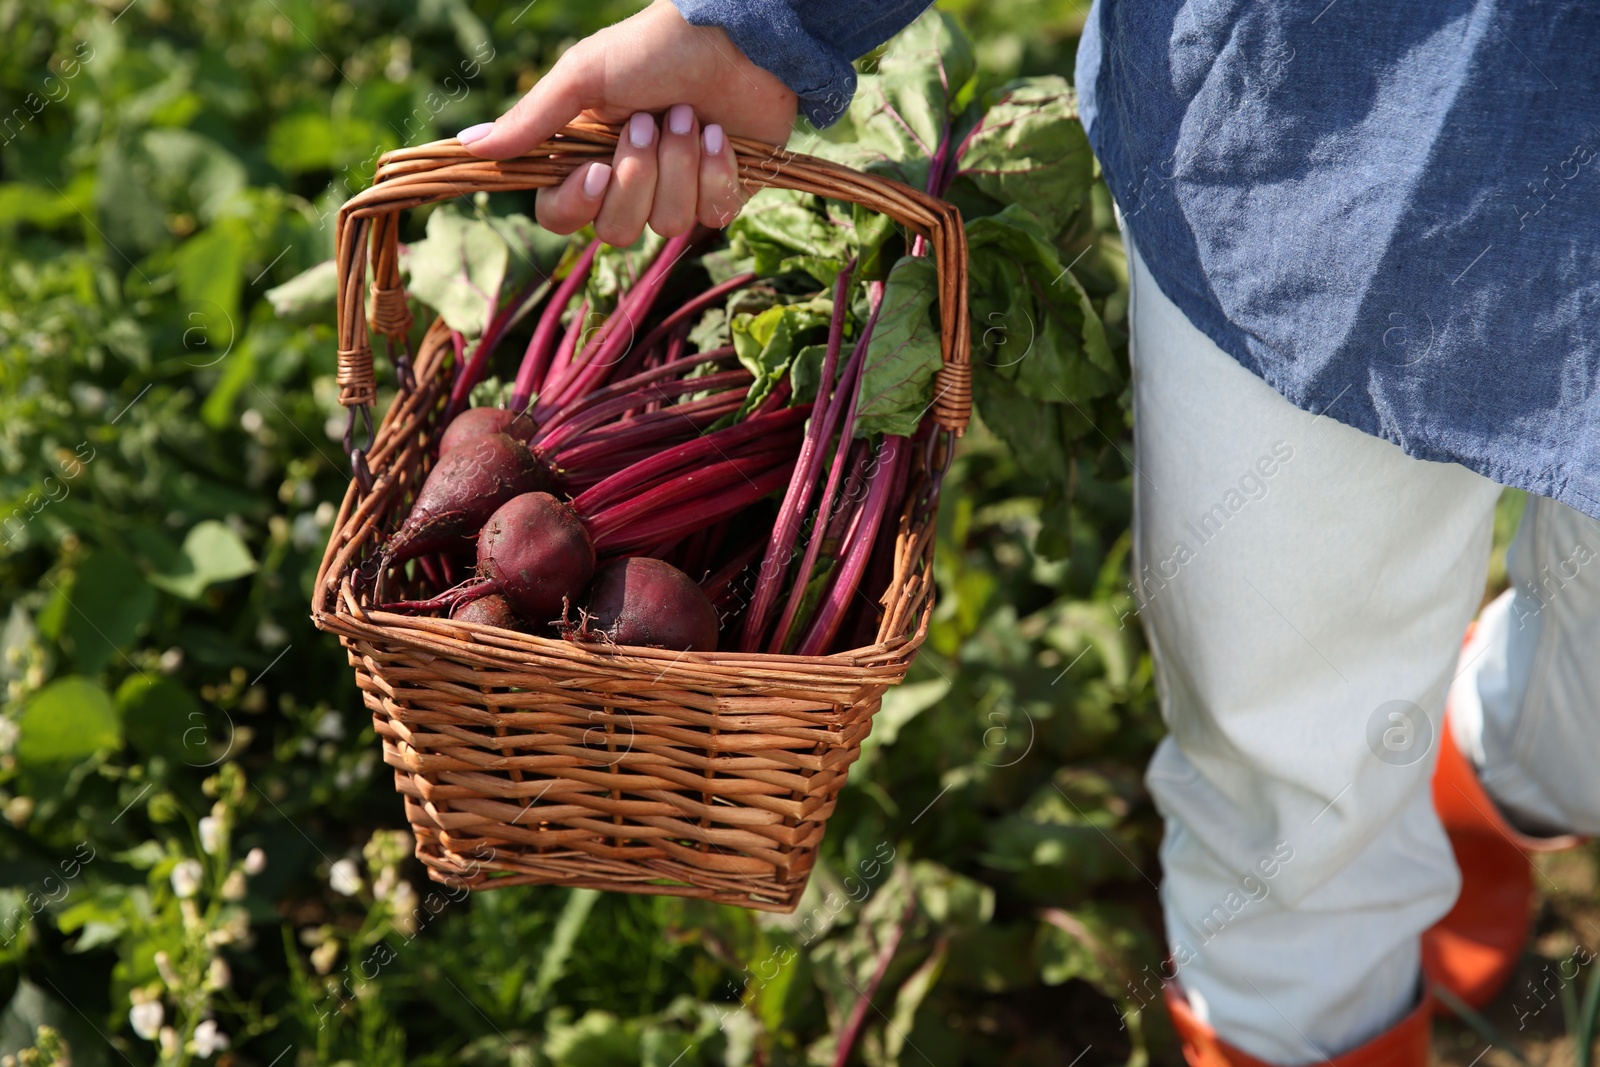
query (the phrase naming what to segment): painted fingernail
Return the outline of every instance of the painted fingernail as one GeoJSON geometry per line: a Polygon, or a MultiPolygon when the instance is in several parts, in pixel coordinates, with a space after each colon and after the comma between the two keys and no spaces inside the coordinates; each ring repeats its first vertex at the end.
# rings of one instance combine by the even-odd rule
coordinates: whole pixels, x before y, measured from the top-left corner
{"type": "Polygon", "coordinates": [[[724,133],[722,127],[716,124],[711,124],[704,128],[703,137],[705,150],[710,154],[715,155],[720,154],[724,147],[724,133]]]}
{"type": "Polygon", "coordinates": [[[458,142],[463,145],[469,145],[487,135],[494,127],[494,122],[485,122],[471,126],[460,131],[457,135],[458,142]]]}
{"type": "Polygon", "coordinates": [[[633,115],[629,122],[629,140],[633,147],[642,149],[650,146],[654,141],[656,129],[653,118],[648,113],[640,112],[633,115]]]}
{"type": "Polygon", "coordinates": [[[585,175],[582,183],[584,195],[590,199],[596,199],[601,196],[607,186],[612,169],[611,165],[602,163],[593,163],[585,175]]]}
{"type": "Polygon", "coordinates": [[[692,108],[685,104],[678,104],[668,110],[668,127],[673,134],[680,135],[688,134],[692,128],[694,116],[692,108]]]}

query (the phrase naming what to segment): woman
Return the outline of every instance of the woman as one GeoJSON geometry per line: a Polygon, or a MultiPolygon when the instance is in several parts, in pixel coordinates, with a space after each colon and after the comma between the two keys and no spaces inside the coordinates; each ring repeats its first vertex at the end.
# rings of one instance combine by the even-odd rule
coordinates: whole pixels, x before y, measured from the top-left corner
{"type": "MultiPolygon", "coordinates": [[[[1532,884],[1523,849],[1563,847],[1600,828],[1600,723],[1593,696],[1600,684],[1600,467],[1600,115],[1600,10],[1569,0],[1538,5],[1205,0],[1096,0],[1082,41],[1077,78],[1085,122],[1122,215],[1130,252],[1136,432],[1136,589],[1169,729],[1147,776],[1166,821],[1162,894],[1172,960],[1167,999],[1192,1064],[1425,1064],[1433,988],[1481,1006],[1504,982],[1527,934],[1532,884]],[[1486,609],[1464,653],[1460,647],[1481,595],[1501,485],[1534,493],[1508,562],[1514,589],[1486,609]]],[[[540,223],[562,233],[591,222],[608,243],[728,222],[741,204],[727,136],[784,142],[798,107],[819,127],[838,117],[855,86],[850,63],[912,20],[922,2],[665,0],[578,44],[502,119],[460,133],[474,154],[502,158],[528,150],[580,113],[628,126],[611,164],[593,162],[538,198],[540,223]]]]}

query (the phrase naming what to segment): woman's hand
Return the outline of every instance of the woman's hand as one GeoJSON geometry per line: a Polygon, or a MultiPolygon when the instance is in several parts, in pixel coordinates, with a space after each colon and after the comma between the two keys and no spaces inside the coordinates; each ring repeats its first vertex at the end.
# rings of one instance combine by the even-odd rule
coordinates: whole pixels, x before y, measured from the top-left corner
{"type": "Polygon", "coordinates": [[[718,28],[689,26],[668,0],[658,0],[645,10],[572,46],[537,84],[500,119],[461,131],[459,138],[475,156],[504,159],[529,151],[578,116],[606,123],[627,122],[611,165],[596,161],[580,166],[559,186],[538,191],[536,213],[539,223],[554,233],[570,233],[592,222],[600,239],[617,247],[633,243],[646,223],[663,237],[685,233],[696,220],[710,227],[726,226],[746,199],[726,137],[734,135],[780,144],[786,141],[796,114],[796,97],[777,77],[750,62],[718,28]]]}

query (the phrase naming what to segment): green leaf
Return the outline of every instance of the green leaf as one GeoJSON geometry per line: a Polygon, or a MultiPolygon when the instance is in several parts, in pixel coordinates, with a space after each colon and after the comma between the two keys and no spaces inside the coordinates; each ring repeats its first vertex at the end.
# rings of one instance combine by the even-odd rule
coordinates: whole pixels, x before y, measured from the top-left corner
{"type": "Polygon", "coordinates": [[[1077,113],[1075,92],[1062,77],[1052,76],[1019,80],[1006,87],[968,139],[959,163],[961,175],[972,181],[981,191],[1006,205],[1017,205],[1035,216],[1049,233],[1058,233],[1082,205],[1093,179],[1093,156],[1077,113]]]}
{"type": "Polygon", "coordinates": [[[429,215],[426,239],[411,246],[407,258],[410,293],[436,310],[449,327],[470,338],[481,335],[495,309],[510,260],[510,248],[495,229],[480,218],[465,216],[448,204],[429,215]]]}
{"type": "Polygon", "coordinates": [[[71,648],[74,665],[85,675],[94,675],[120,650],[131,646],[141,627],[147,622],[157,603],[155,592],[126,556],[114,549],[100,548],[92,552],[79,567],[69,594],[69,609],[63,619],[62,635],[71,648]]]}
{"type": "Polygon", "coordinates": [[[329,259],[306,270],[280,285],[266,291],[265,296],[272,306],[275,314],[281,318],[302,319],[324,319],[331,315],[337,296],[337,272],[335,260],[329,259]]]}
{"type": "Polygon", "coordinates": [[[575,247],[571,237],[550,233],[525,215],[517,213],[501,216],[488,215],[487,223],[508,245],[509,253],[507,279],[504,287],[508,293],[515,291],[531,281],[548,280],[571,246],[575,247]]]}
{"type": "Polygon", "coordinates": [[[186,331],[184,337],[185,347],[198,353],[204,347],[226,352],[238,330],[237,320],[246,254],[247,229],[237,220],[227,220],[192,237],[177,249],[174,258],[177,274],[178,293],[186,331]]]}
{"type": "Polygon", "coordinates": [[[152,585],[185,599],[195,600],[212,584],[251,574],[256,568],[255,561],[239,536],[223,523],[206,519],[191,529],[185,539],[180,555],[163,566],[149,577],[152,585]]]}
{"type": "Polygon", "coordinates": [[[121,724],[111,698],[103,689],[87,678],[67,675],[49,684],[28,699],[19,718],[20,731],[16,751],[17,760],[25,766],[48,767],[77,763],[103,749],[118,747],[121,742],[121,724]]]}
{"type": "Polygon", "coordinates": [[[45,229],[82,222],[84,216],[79,213],[89,208],[93,201],[94,185],[93,176],[79,173],[63,193],[51,188],[19,182],[0,183],[0,227],[23,223],[45,229]]]}
{"type": "Polygon", "coordinates": [[[808,194],[770,188],[757,193],[729,228],[729,238],[736,249],[749,251],[753,257],[753,270],[760,276],[771,276],[797,271],[808,274],[823,286],[831,286],[853,252],[854,224],[848,210],[808,194]]]}
{"type": "Polygon", "coordinates": [[[827,347],[824,343],[802,347],[792,360],[789,372],[794,403],[809,403],[816,400],[822,376],[822,367],[826,357],[827,347]]]}
{"type": "Polygon", "coordinates": [[[779,304],[757,314],[740,313],[734,317],[731,332],[736,355],[755,377],[740,413],[741,417],[760,403],[780,381],[807,340],[819,330],[825,330],[831,321],[832,301],[826,297],[791,304],[779,304]]]}
{"type": "Polygon", "coordinates": [[[541,1004],[562,977],[575,944],[599,895],[598,890],[575,888],[569,891],[567,899],[544,950],[534,985],[534,1003],[541,1004]]]}
{"type": "Polygon", "coordinates": [[[939,333],[931,314],[939,293],[937,268],[930,258],[906,256],[894,265],[886,282],[879,316],[869,342],[862,371],[855,437],[866,437],[874,433],[912,435],[932,400],[931,383],[942,362],[939,333]]]}
{"type": "Polygon", "coordinates": [[[1013,384],[1020,394],[1042,402],[1081,404],[1122,389],[1121,375],[1109,349],[1104,330],[1086,293],[1062,263],[1044,231],[1028,211],[1014,204],[993,216],[973,219],[967,224],[974,362],[979,362],[1013,384]]]}
{"type": "Polygon", "coordinates": [[[188,732],[197,726],[205,727],[205,712],[187,689],[169,679],[136,674],[128,677],[118,689],[115,700],[127,740],[134,749],[146,756],[160,755],[174,762],[202,763],[205,758],[205,738],[203,733],[192,735],[188,732]],[[187,740],[199,740],[199,745],[189,745],[187,740]]]}
{"type": "Polygon", "coordinates": [[[633,285],[654,260],[665,244],[665,239],[660,237],[647,227],[633,245],[622,248],[604,245],[596,255],[585,291],[592,311],[603,311],[614,306],[620,293],[633,285]]]}
{"type": "Polygon", "coordinates": [[[894,39],[877,63],[875,72],[861,76],[848,113],[858,138],[855,143],[841,149],[823,150],[828,156],[876,172],[888,174],[918,188],[925,188],[929,162],[970,95],[977,63],[972,44],[953,17],[942,11],[929,11],[894,39]]]}
{"type": "Polygon", "coordinates": [[[1026,464],[1028,470],[1050,483],[1065,485],[1068,479],[1071,459],[1071,437],[1063,423],[1063,405],[1041,401],[1022,395],[1012,382],[981,364],[974,368],[973,385],[975,407],[984,425],[1002,440],[1015,458],[1026,464]]]}
{"type": "Polygon", "coordinates": [[[314,111],[287,115],[273,124],[266,139],[267,159],[286,174],[291,176],[332,167],[341,150],[332,117],[324,112],[314,111]]]}

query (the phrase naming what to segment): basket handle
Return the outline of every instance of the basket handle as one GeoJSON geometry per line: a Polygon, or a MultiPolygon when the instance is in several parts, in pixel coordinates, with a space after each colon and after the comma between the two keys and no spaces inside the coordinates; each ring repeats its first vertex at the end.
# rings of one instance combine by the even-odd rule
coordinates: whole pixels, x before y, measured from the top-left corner
{"type": "MultiPolygon", "coordinates": [[[[380,158],[373,185],[352,197],[338,212],[336,240],[339,400],[347,408],[369,405],[376,399],[372,351],[364,315],[364,279],[369,239],[372,271],[370,327],[402,346],[412,324],[398,264],[398,216],[405,209],[485,191],[528,190],[556,185],[587,159],[611,157],[621,131],[619,127],[575,123],[526,155],[504,161],[474,157],[453,138],[389,152],[380,158]]],[[[913,233],[923,236],[932,248],[940,282],[942,365],[935,379],[934,421],[959,436],[969,424],[971,398],[966,242],[960,213],[953,205],[895,181],[752,140],[730,137],[740,177],[748,186],[792,189],[864,206],[887,215],[913,233]]]]}

